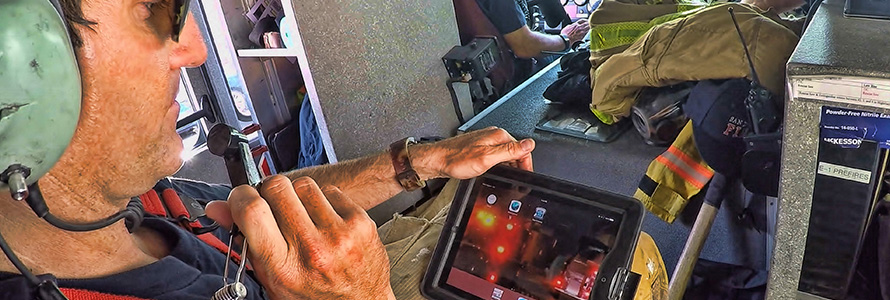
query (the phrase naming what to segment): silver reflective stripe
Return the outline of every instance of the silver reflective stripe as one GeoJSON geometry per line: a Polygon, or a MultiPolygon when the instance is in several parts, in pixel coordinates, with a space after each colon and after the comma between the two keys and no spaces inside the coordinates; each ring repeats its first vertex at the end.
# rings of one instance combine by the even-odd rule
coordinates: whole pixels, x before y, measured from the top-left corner
{"type": "Polygon", "coordinates": [[[692,177],[700,183],[703,184],[708,182],[709,178],[695,170],[692,166],[688,165],[685,161],[681,159],[674,154],[669,151],[665,151],[662,156],[667,159],[671,162],[676,166],[681,169],[692,177]]]}

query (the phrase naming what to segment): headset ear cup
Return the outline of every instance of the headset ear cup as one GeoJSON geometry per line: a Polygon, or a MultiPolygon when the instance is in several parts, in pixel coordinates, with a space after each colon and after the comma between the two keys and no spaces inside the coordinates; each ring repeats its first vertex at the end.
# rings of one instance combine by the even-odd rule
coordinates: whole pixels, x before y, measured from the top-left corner
{"type": "MultiPolygon", "coordinates": [[[[61,3],[57,0],[49,0],[49,1],[53,6],[56,10],[58,14],[61,18],[64,21],[62,22],[66,21],[66,16],[64,12],[64,10],[61,3]]],[[[66,29],[67,29],[67,24],[65,25],[66,29]]]]}
{"type": "MultiPolygon", "coordinates": [[[[55,164],[68,146],[74,133],[80,113],[82,86],[79,70],[66,23],[57,2],[46,0],[2,0],[0,4],[0,28],[4,29],[0,34],[0,103],[0,158],[0,170],[5,170],[9,166],[18,164],[31,170],[31,174],[25,180],[27,185],[33,184],[55,164]]],[[[6,183],[0,181],[0,189],[7,189],[6,183]]]]}

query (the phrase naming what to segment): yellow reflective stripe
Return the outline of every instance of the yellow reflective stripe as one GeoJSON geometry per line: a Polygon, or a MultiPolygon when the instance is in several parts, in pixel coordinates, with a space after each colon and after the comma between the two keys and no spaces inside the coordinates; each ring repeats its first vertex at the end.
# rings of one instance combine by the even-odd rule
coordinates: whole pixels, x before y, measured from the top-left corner
{"type": "Polygon", "coordinates": [[[652,26],[647,22],[619,22],[593,26],[590,30],[590,51],[598,51],[631,44],[648,31],[652,26]]]}
{"type": "Polygon", "coordinates": [[[614,122],[612,116],[595,109],[591,108],[592,113],[602,122],[607,125],[612,125],[614,122]]]}
{"type": "Polygon", "coordinates": [[[668,22],[691,15],[708,6],[707,4],[699,4],[682,4],[677,6],[678,12],[657,17],[648,22],[641,22],[637,21],[627,22],[619,22],[592,26],[589,33],[590,37],[590,51],[600,51],[626,45],[630,45],[654,26],[668,22]]]}
{"type": "Polygon", "coordinates": [[[677,5],[677,13],[681,13],[696,9],[705,8],[711,5],[711,4],[706,3],[694,2],[690,2],[688,3],[681,3],[677,5]]]}
{"type": "Polygon", "coordinates": [[[678,5],[677,13],[670,14],[654,18],[651,22],[653,26],[664,23],[672,21],[676,19],[683,18],[690,16],[697,13],[703,9],[709,7],[706,5],[678,5]]]}

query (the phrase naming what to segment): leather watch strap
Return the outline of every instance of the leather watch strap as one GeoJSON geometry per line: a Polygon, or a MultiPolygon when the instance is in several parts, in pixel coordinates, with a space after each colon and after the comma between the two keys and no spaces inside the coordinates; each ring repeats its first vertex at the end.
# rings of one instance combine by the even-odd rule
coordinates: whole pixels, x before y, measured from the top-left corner
{"type": "Polygon", "coordinates": [[[570,50],[572,45],[571,42],[570,38],[566,35],[564,34],[560,34],[560,36],[563,40],[564,44],[564,48],[563,51],[568,51],[570,50]]]}
{"type": "Polygon", "coordinates": [[[426,182],[420,179],[420,177],[410,164],[410,158],[408,150],[409,146],[418,143],[413,137],[408,137],[406,138],[395,142],[390,145],[390,153],[397,180],[406,191],[412,191],[426,186],[426,182]]]}

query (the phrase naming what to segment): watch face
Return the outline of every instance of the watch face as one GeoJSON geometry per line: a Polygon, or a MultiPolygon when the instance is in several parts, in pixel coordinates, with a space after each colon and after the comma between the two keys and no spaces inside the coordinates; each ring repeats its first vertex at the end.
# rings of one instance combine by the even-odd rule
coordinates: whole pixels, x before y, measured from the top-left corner
{"type": "Polygon", "coordinates": [[[582,6],[586,5],[589,1],[590,0],[573,0],[574,4],[578,6],[582,6]]]}

